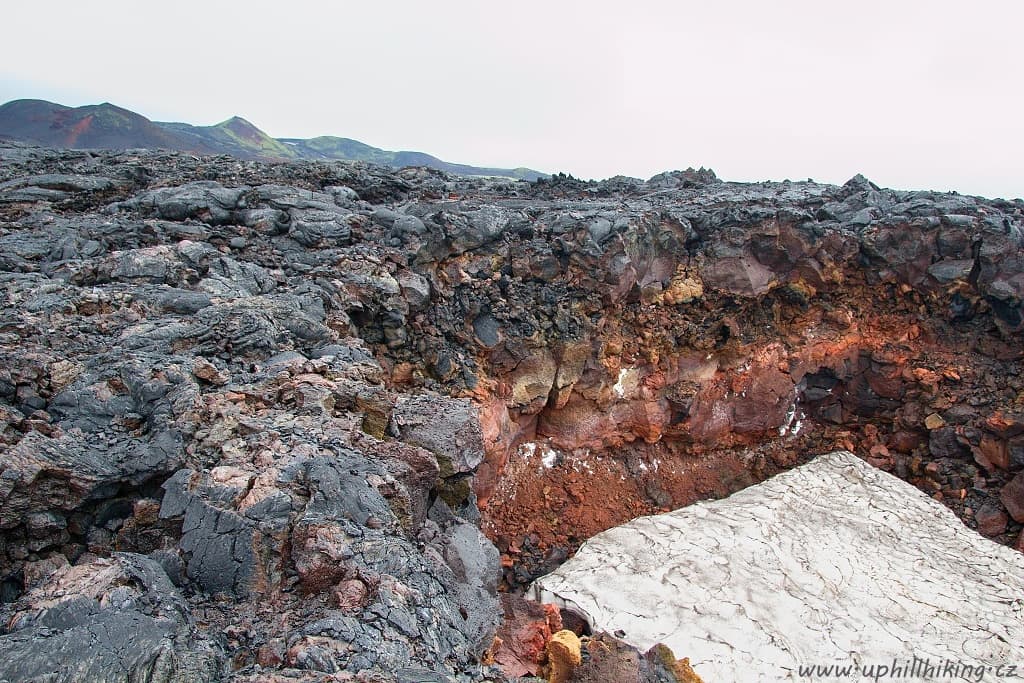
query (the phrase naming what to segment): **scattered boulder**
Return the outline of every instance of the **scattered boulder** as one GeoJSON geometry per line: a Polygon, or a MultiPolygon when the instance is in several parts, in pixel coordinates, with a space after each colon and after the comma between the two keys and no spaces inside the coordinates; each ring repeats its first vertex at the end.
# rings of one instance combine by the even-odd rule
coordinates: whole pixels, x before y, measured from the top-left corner
{"type": "Polygon", "coordinates": [[[1000,494],[1000,499],[1011,517],[1018,523],[1024,523],[1024,473],[1016,475],[1013,479],[1002,488],[1000,494]]]}
{"type": "Polygon", "coordinates": [[[546,645],[546,653],[547,663],[545,669],[547,676],[548,683],[566,683],[574,679],[574,672],[576,668],[582,661],[581,652],[581,642],[574,632],[564,629],[553,634],[551,638],[546,645]]]}
{"type": "Polygon", "coordinates": [[[1008,521],[1008,516],[1001,506],[994,504],[987,504],[980,509],[976,513],[977,528],[979,533],[987,537],[993,537],[1002,534],[1006,529],[1008,521]]]}

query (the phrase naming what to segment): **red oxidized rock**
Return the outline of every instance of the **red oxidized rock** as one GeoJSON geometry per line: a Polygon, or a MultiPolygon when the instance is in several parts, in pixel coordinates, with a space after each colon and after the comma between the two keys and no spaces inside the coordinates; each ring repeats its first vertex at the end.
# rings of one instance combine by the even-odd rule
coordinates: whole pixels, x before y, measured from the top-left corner
{"type": "Polygon", "coordinates": [[[348,613],[355,613],[361,610],[366,605],[368,593],[366,585],[358,579],[348,579],[340,582],[334,590],[334,596],[339,608],[348,613]]]}
{"type": "Polygon", "coordinates": [[[1007,441],[989,436],[984,436],[977,447],[973,446],[971,448],[975,461],[980,465],[990,471],[997,468],[1005,470],[1009,468],[1010,464],[1010,455],[1007,441]]]}
{"type": "Polygon", "coordinates": [[[1002,488],[1000,498],[1010,515],[1015,521],[1024,523],[1024,473],[1020,473],[1002,488]]]}
{"type": "Polygon", "coordinates": [[[1008,521],[1008,517],[1005,511],[999,506],[995,504],[987,504],[980,509],[976,514],[977,528],[978,532],[985,536],[990,537],[997,536],[1005,531],[1008,521]]]}
{"type": "Polygon", "coordinates": [[[505,616],[504,621],[498,630],[492,654],[494,660],[509,678],[540,675],[541,660],[546,644],[554,632],[561,630],[562,625],[557,608],[552,605],[542,605],[511,594],[502,594],[501,598],[505,616]]]}
{"type": "Polygon", "coordinates": [[[347,570],[344,561],[351,556],[350,540],[339,526],[330,524],[318,525],[297,525],[293,535],[292,557],[301,584],[306,592],[315,593],[323,590],[343,577],[347,570]]]}

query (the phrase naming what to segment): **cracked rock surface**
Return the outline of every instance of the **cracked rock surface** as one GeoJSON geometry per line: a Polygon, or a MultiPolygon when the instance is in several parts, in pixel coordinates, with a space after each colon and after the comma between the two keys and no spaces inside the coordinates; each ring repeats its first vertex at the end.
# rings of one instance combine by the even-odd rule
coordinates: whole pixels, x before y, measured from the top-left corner
{"type": "Polygon", "coordinates": [[[352,232],[368,225],[374,210],[352,187],[381,202],[389,183],[408,188],[388,171],[354,167],[335,168],[252,166],[226,158],[202,160],[184,155],[65,152],[0,146],[0,175],[16,176],[0,184],[0,592],[0,680],[105,681],[323,680],[477,681],[500,675],[480,663],[498,625],[498,552],[479,530],[479,513],[466,480],[484,457],[476,408],[471,401],[420,388],[398,395],[348,314],[372,321],[384,305],[400,320],[412,304],[422,305],[427,282],[370,243],[353,246],[352,232]],[[334,178],[326,186],[317,179],[321,171],[334,178]]]}
{"type": "MultiPolygon", "coordinates": [[[[502,680],[492,660],[501,590],[518,591],[568,558],[588,536],[638,517],[729,494],[792,467],[814,453],[844,448],[913,484],[953,510],[966,525],[1007,546],[1024,547],[1024,345],[1024,202],[882,189],[858,175],[842,186],[808,182],[730,183],[703,169],[586,183],[563,175],[538,183],[459,177],[423,168],[389,169],[358,163],[273,163],[152,151],[51,150],[0,141],[0,605],[1,641],[18,644],[18,671],[43,671],[53,660],[55,634],[13,629],[65,572],[132,555],[158,565],[188,612],[173,630],[156,630],[141,651],[155,653],[171,637],[176,651],[212,653],[218,677],[230,680],[502,680]]],[[[111,618],[101,598],[68,604],[72,625],[111,618]]],[[[172,662],[160,653],[135,657],[128,676],[150,677],[149,661],[172,662]]],[[[640,654],[614,646],[607,661],[640,662],[640,654]]]]}
{"type": "Polygon", "coordinates": [[[44,584],[27,593],[10,611],[9,631],[0,641],[0,679],[12,681],[72,681],[181,683],[216,680],[219,667],[218,647],[206,636],[200,635],[186,603],[157,562],[136,554],[118,554],[75,566],[61,563],[44,584]]]}
{"type": "Polygon", "coordinates": [[[925,658],[989,665],[1013,664],[1024,635],[1024,556],[966,529],[950,511],[912,487],[847,452],[834,452],[721,500],[704,502],[667,514],[640,518],[591,538],[570,561],[532,585],[535,599],[555,602],[586,616],[593,628],[613,632],[642,650],[661,642],[689,658],[696,672],[708,680],[798,680],[798,665],[841,663],[871,664],[925,658]]]}

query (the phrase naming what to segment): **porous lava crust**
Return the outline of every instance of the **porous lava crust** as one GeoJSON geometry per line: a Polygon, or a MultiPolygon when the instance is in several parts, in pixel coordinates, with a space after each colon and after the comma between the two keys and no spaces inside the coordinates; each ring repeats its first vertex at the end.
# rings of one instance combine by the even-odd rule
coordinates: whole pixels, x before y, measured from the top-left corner
{"type": "Polygon", "coordinates": [[[501,680],[504,674],[487,664],[500,611],[496,584],[514,592],[567,557],[590,535],[635,517],[735,491],[820,453],[843,447],[926,490],[987,536],[1020,547],[1024,502],[1024,400],[1021,381],[1024,204],[941,193],[884,191],[858,176],[840,188],[813,182],[730,184],[703,170],[585,183],[562,175],[534,184],[347,163],[271,163],[154,152],[59,151],[0,143],[0,578],[2,582],[0,661],[19,662],[21,677],[41,676],[89,654],[54,646],[112,622],[152,625],[136,640],[106,636],[99,647],[131,675],[160,680],[274,680],[274,676],[374,680],[501,680]],[[84,604],[61,586],[93,585],[94,601],[84,604]]]}
{"type": "Polygon", "coordinates": [[[673,509],[702,498],[723,496],[822,452],[844,447],[909,481],[951,506],[967,524],[1004,543],[1019,543],[1021,514],[1005,513],[1020,486],[1006,486],[1024,463],[1021,388],[1022,204],[946,194],[881,190],[859,175],[841,188],[809,182],[745,184],[720,182],[707,170],[659,175],[646,183],[622,179],[587,184],[562,177],[522,189],[514,200],[460,194],[440,211],[412,206],[438,238],[418,245],[414,263],[437,290],[430,309],[407,324],[412,345],[383,344],[400,380],[422,367],[449,392],[472,394],[481,407],[487,454],[474,479],[485,531],[501,549],[506,585],[516,588],[559,563],[590,535],[637,516],[673,509]]]}

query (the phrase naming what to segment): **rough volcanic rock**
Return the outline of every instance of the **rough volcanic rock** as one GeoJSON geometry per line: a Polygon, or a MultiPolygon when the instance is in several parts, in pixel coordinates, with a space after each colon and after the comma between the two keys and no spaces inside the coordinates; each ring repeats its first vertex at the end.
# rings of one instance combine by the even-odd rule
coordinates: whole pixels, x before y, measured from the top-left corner
{"type": "Polygon", "coordinates": [[[135,554],[119,554],[70,567],[66,562],[15,603],[3,606],[2,614],[7,625],[0,639],[0,680],[91,681],[150,681],[166,683],[219,680],[222,652],[211,640],[199,634],[187,604],[157,562],[135,554]]]}
{"type": "Polygon", "coordinates": [[[987,537],[993,537],[1002,534],[1006,529],[1008,521],[1007,513],[997,505],[990,504],[983,507],[976,512],[977,529],[979,533],[987,537]]]}
{"type": "Polygon", "coordinates": [[[541,674],[547,644],[555,633],[562,630],[562,621],[557,607],[553,605],[542,605],[513,594],[505,593],[501,595],[503,618],[490,653],[495,662],[508,677],[537,676],[541,674]]]}
{"type": "Polygon", "coordinates": [[[567,683],[573,679],[575,668],[582,662],[581,644],[579,639],[574,632],[564,629],[553,634],[551,638],[546,645],[546,657],[547,663],[545,669],[549,683],[567,683]]]}
{"type": "Polygon", "coordinates": [[[800,463],[805,452],[846,448],[917,486],[1008,546],[1022,536],[1012,486],[1024,465],[1020,316],[1024,203],[937,193],[892,191],[858,177],[841,187],[812,183],[727,183],[702,169],[590,184],[564,175],[534,184],[458,177],[423,168],[389,169],[361,163],[270,163],[172,153],[51,150],[0,143],[0,595],[9,604],[46,585],[48,569],[128,552],[149,556],[174,580],[201,633],[217,633],[226,678],[346,676],[480,680],[501,675],[483,664],[498,618],[496,583],[514,590],[561,564],[587,537],[633,518],[728,494],[800,463]]]}
{"type": "Polygon", "coordinates": [[[914,659],[950,660],[985,666],[1008,661],[1024,631],[1011,597],[1024,589],[1024,557],[966,529],[948,510],[912,487],[845,452],[835,452],[719,501],[702,503],[663,515],[641,518],[590,539],[575,557],[533,585],[534,595],[585,615],[594,629],[613,631],[642,650],[661,642],[690,658],[697,673],[714,680],[798,680],[798,666],[816,662],[850,661],[858,665],[914,659]]]}
{"type": "Polygon", "coordinates": [[[664,645],[656,645],[645,653],[638,652],[634,647],[606,633],[599,633],[592,637],[583,639],[584,661],[574,668],[572,680],[579,683],[597,683],[607,681],[646,683],[703,683],[701,678],[692,670],[688,659],[676,660],[674,653],[664,645]]]}
{"type": "Polygon", "coordinates": [[[115,498],[121,489],[141,487],[181,466],[184,458],[183,434],[175,423],[177,409],[197,397],[196,385],[180,366],[164,363],[164,357],[141,354],[125,359],[122,354],[95,354],[79,363],[43,356],[41,369],[48,368],[50,395],[44,402],[33,389],[21,409],[30,418],[33,413],[29,406],[36,400],[36,410],[45,410],[44,429],[31,429],[4,451],[1,498],[0,528],[8,529],[24,523],[27,515],[42,510],[68,514],[87,504],[115,498]]]}
{"type": "Polygon", "coordinates": [[[1024,522],[1024,473],[1021,473],[1003,487],[1000,494],[1000,498],[1012,518],[1018,522],[1024,522]]]}
{"type": "Polygon", "coordinates": [[[91,175],[74,175],[52,173],[18,178],[0,183],[0,202],[30,202],[40,200],[64,200],[78,193],[92,193],[108,191],[129,184],[123,180],[91,175]]]}
{"type": "Polygon", "coordinates": [[[445,476],[472,473],[481,462],[483,455],[482,433],[476,407],[467,399],[455,399],[428,393],[422,393],[416,395],[401,397],[396,404],[393,415],[394,422],[403,440],[407,443],[425,448],[442,460],[442,471],[448,472],[445,476]]]}
{"type": "MultiPolygon", "coordinates": [[[[103,675],[160,680],[192,680],[273,670],[327,674],[386,672],[444,680],[486,676],[478,660],[492,641],[498,619],[498,553],[480,531],[466,479],[483,457],[479,425],[469,400],[409,394],[399,410],[382,369],[356,334],[390,310],[402,318],[409,310],[400,281],[417,307],[430,295],[425,279],[407,270],[392,274],[378,252],[360,247],[349,253],[351,231],[371,214],[341,181],[361,171],[346,168],[327,194],[291,185],[311,169],[284,177],[252,165],[244,182],[220,183],[195,158],[148,154],[95,156],[41,151],[18,157],[27,167],[79,160],[81,173],[63,179],[32,172],[3,186],[17,212],[28,206],[13,191],[38,186],[65,193],[36,196],[19,223],[4,223],[4,323],[0,385],[3,455],[0,459],[3,597],[13,610],[57,582],[50,569],[83,573],[119,549],[151,555],[137,561],[163,578],[156,591],[172,590],[181,618],[152,628],[132,612],[81,611],[82,628],[139,629],[139,636],[106,646],[133,669],[119,674],[102,650],[92,659],[67,647],[20,657],[16,675],[34,676],[50,666],[67,680],[106,680],[103,675]],[[150,167],[165,183],[74,218],[78,196],[131,189],[89,172],[105,166],[111,177],[127,162],[150,167]],[[191,624],[199,622],[223,644],[200,657],[186,638],[201,637],[191,624]],[[439,496],[462,486],[454,513],[439,496]],[[345,258],[353,268],[332,271],[345,258]],[[53,250],[54,235],[66,246],[53,250]]],[[[0,637],[5,652],[16,653],[60,634],[29,634],[27,623],[0,637]]],[[[223,159],[211,162],[217,173],[245,172],[247,165],[223,159]]]]}

